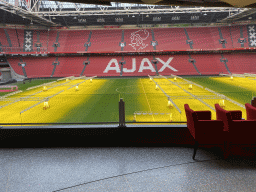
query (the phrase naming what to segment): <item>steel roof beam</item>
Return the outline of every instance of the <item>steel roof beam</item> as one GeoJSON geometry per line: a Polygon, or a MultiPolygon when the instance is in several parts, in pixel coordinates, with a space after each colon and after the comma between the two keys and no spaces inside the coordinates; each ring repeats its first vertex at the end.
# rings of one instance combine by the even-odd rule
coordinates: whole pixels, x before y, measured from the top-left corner
{"type": "Polygon", "coordinates": [[[247,8],[238,13],[234,15],[232,15],[226,18],[219,21],[219,22],[223,23],[227,22],[225,23],[229,23],[242,18],[250,15],[256,13],[256,9],[249,9],[247,8]]]}
{"type": "Polygon", "coordinates": [[[4,10],[28,19],[38,23],[42,25],[49,26],[57,26],[57,24],[53,22],[48,20],[45,18],[41,16],[36,14],[33,12],[28,11],[9,3],[3,0],[0,0],[0,9],[4,10]]]}
{"type": "Polygon", "coordinates": [[[93,10],[79,9],[70,11],[66,11],[62,9],[61,11],[56,10],[50,11],[44,11],[34,12],[35,14],[45,16],[77,16],[78,14],[83,15],[120,15],[139,14],[167,14],[174,13],[172,14],[187,13],[203,13],[208,12],[206,13],[213,12],[230,12],[230,11],[234,12],[238,12],[238,10],[233,8],[184,8],[176,9],[170,8],[172,9],[168,9],[164,8],[166,9],[133,9],[125,10],[127,9],[111,10],[93,10]]]}

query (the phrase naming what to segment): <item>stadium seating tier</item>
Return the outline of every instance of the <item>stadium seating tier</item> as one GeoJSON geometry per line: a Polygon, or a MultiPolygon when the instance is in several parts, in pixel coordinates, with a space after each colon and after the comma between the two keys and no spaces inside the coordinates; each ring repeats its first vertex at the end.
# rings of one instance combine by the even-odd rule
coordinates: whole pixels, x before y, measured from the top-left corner
{"type": "MultiPolygon", "coordinates": [[[[156,75],[155,64],[152,64],[153,59],[157,61],[157,69],[160,75],[168,75],[172,74],[179,75],[198,75],[198,74],[192,63],[189,62],[189,55],[158,55],[154,57],[150,55],[146,55],[144,56],[97,56],[89,57],[85,56],[63,57],[22,57],[22,61],[25,62],[26,64],[25,68],[27,76],[30,78],[37,77],[55,77],[78,76],[82,75],[91,76],[120,76],[121,68],[120,64],[123,60],[123,76],[139,76],[156,75]],[[54,71],[54,62],[58,63],[54,71]],[[86,61],[88,61],[88,65],[85,66],[86,61]]],[[[12,58],[8,58],[9,63],[16,73],[24,76],[22,68],[19,64],[21,61],[17,56],[12,58]]],[[[220,67],[216,67],[211,74],[217,74],[224,71],[220,67]]],[[[205,60],[201,65],[208,66],[209,70],[207,71],[211,71],[212,67],[204,62],[206,62],[205,60]]]]}
{"type": "Polygon", "coordinates": [[[223,54],[224,56],[227,60],[227,65],[231,72],[232,73],[255,73],[256,69],[255,63],[256,55],[252,53],[236,53],[232,54],[223,54]]]}
{"type": "MultiPolygon", "coordinates": [[[[103,52],[108,53],[124,51],[125,52],[139,52],[162,51],[188,50],[195,49],[200,49],[204,50],[209,49],[213,50],[223,48],[227,49],[249,47],[248,40],[248,31],[246,25],[239,25],[241,26],[207,27],[173,28],[134,29],[127,29],[119,30],[121,29],[88,30],[52,30],[48,31],[44,30],[33,30],[33,45],[34,51],[37,50],[35,44],[37,41],[37,32],[40,32],[39,40],[42,44],[42,47],[49,52],[57,52],[70,53],[83,52],[85,51],[98,53],[103,52]],[[226,42],[224,43],[220,43],[221,40],[226,42]],[[86,44],[88,44],[88,47],[86,51],[86,44]],[[239,42],[244,39],[243,43],[239,42]]],[[[19,47],[23,49],[24,45],[24,29],[6,29],[11,40],[12,47],[19,47]]],[[[2,45],[9,46],[4,30],[1,27],[0,34],[4,37],[1,39],[2,45]]],[[[15,48],[11,51],[14,52],[15,48]]]]}
{"type": "MultiPolygon", "coordinates": [[[[22,61],[26,63],[26,66],[24,67],[28,78],[45,77],[50,77],[53,69],[53,67],[52,63],[54,62],[55,58],[53,57],[42,58],[26,57],[22,57],[22,61]]],[[[20,58],[16,57],[12,57],[14,58],[8,58],[8,61],[10,65],[18,75],[24,75],[23,71],[21,66],[19,66],[20,60],[20,58]]]]}
{"type": "Polygon", "coordinates": [[[211,49],[222,48],[220,43],[219,42],[220,37],[219,36],[218,28],[214,27],[210,27],[206,28],[188,28],[186,29],[188,33],[189,37],[193,42],[193,48],[196,49],[211,49]]]}
{"type": "Polygon", "coordinates": [[[33,33],[33,49],[36,50],[37,50],[37,48],[36,43],[40,43],[41,44],[40,51],[47,51],[48,39],[48,31],[46,30],[34,30],[33,33]],[[39,36],[39,40],[38,38],[39,36]]]}
{"type": "Polygon", "coordinates": [[[221,73],[228,73],[228,72],[223,62],[220,61],[221,57],[221,55],[219,54],[199,54],[195,55],[190,56],[195,60],[195,64],[200,73],[204,75],[218,74],[221,73]]]}
{"type": "MultiPolygon", "coordinates": [[[[33,30],[33,49],[37,50],[36,43],[41,43],[40,51],[44,51],[60,53],[95,52],[99,53],[103,52],[108,53],[124,51],[125,52],[141,52],[182,50],[201,49],[219,49],[223,48],[230,49],[235,48],[248,47],[248,32],[246,24],[239,26],[211,27],[171,28],[136,29],[86,30],[33,30]]],[[[206,75],[224,73],[250,73],[256,71],[256,67],[254,64],[255,57],[253,53],[243,54],[216,54],[164,55],[130,56],[126,55],[120,56],[90,56],[58,57],[57,61],[55,57],[24,57],[23,61],[27,63],[25,69],[28,77],[36,76],[43,77],[47,77],[54,76],[58,77],[71,75],[78,76],[82,73],[85,75],[110,76],[120,76],[120,62],[124,64],[123,76],[137,76],[152,75],[156,74],[155,67],[151,60],[156,60],[159,73],[163,75],[175,74],[180,75],[196,75],[201,74],[206,75]],[[58,62],[55,68],[53,62],[58,62]],[[89,64],[85,66],[84,63],[89,64]]],[[[11,50],[18,47],[18,51],[24,51],[24,29],[5,29],[0,28],[1,44],[8,47],[10,41],[12,45],[11,50]],[[9,39],[7,37],[5,31],[8,33],[9,39]]],[[[9,58],[8,61],[17,73],[23,75],[22,67],[18,65],[21,59],[13,58],[9,58]]]]}
{"type": "Polygon", "coordinates": [[[231,29],[228,27],[221,27],[218,29],[220,29],[222,36],[222,37],[225,41],[226,39],[225,48],[229,49],[233,49],[234,48],[233,44],[233,40],[231,38],[231,29]]]}
{"type": "MultiPolygon", "coordinates": [[[[121,46],[120,48],[119,44],[121,41],[122,31],[120,30],[95,30],[91,31],[91,38],[90,40],[91,44],[88,50],[88,51],[105,52],[110,52],[121,51],[121,46]]],[[[84,42],[84,43],[87,42],[87,38],[84,42]]]]}
{"type": "Polygon", "coordinates": [[[1,37],[0,41],[2,46],[9,46],[5,33],[4,29],[2,28],[0,28],[0,37],[1,37]]]}
{"type": "Polygon", "coordinates": [[[187,39],[183,28],[164,28],[160,29],[154,29],[154,33],[156,41],[158,42],[157,49],[158,50],[166,50],[166,51],[175,49],[176,50],[186,50],[190,48],[188,44],[186,44],[186,39],[187,39]]]}

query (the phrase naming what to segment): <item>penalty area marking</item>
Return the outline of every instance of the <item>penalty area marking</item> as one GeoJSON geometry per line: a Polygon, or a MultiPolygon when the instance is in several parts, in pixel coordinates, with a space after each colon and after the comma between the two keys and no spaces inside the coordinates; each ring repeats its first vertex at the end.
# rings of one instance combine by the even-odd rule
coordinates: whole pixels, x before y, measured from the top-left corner
{"type": "MultiPolygon", "coordinates": [[[[141,81],[141,80],[140,78],[141,85],[142,85],[145,96],[150,110],[151,113],[152,111],[150,105],[147,98],[146,93],[144,89],[144,87],[141,81]]],[[[152,115],[153,121],[155,121],[153,114],[152,115]]]]}

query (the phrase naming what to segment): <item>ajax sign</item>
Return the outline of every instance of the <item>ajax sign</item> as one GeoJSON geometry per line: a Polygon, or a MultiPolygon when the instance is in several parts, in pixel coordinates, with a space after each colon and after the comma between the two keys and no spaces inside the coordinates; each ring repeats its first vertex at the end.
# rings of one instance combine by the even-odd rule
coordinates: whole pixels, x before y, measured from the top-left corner
{"type": "MultiPolygon", "coordinates": [[[[157,58],[155,59],[159,61],[158,66],[158,72],[162,72],[167,68],[171,69],[172,71],[177,72],[178,70],[169,65],[173,59],[173,57],[169,57],[169,59],[165,62],[159,58],[157,58]],[[159,67],[159,63],[163,64],[162,65],[161,68],[159,67]]],[[[151,62],[148,58],[143,58],[140,64],[138,71],[139,72],[141,73],[142,72],[145,70],[149,70],[152,72],[156,72],[154,67],[153,66],[151,62]]],[[[109,62],[103,73],[107,73],[110,71],[116,71],[116,73],[120,73],[120,67],[117,60],[117,59],[112,58],[109,62]]],[[[136,58],[132,58],[132,67],[131,69],[123,68],[123,72],[128,73],[132,73],[136,71],[136,58]]]]}

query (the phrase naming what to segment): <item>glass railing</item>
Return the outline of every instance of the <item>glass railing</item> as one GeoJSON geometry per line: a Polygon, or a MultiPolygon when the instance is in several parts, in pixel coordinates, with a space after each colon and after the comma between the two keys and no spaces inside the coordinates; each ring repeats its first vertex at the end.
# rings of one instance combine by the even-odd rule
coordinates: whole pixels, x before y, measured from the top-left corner
{"type": "MultiPolygon", "coordinates": [[[[21,89],[17,92],[1,92],[0,105],[0,124],[4,126],[9,125],[32,125],[67,124],[120,124],[120,115],[124,117],[122,124],[171,124],[185,124],[187,120],[184,108],[184,104],[189,104],[190,108],[196,111],[201,111],[208,110],[212,112],[212,119],[216,119],[216,114],[214,105],[217,103],[226,110],[242,110],[242,118],[246,119],[245,103],[251,103],[251,100],[256,93],[252,91],[223,92],[217,93],[206,90],[197,90],[186,88],[183,91],[178,89],[167,90],[169,85],[158,84],[162,87],[158,90],[153,89],[151,94],[148,88],[144,93],[137,90],[126,91],[122,91],[122,86],[115,90],[110,90],[110,85],[105,86],[99,83],[91,83],[88,78],[88,83],[83,84],[78,80],[74,83],[64,80],[50,82],[33,86],[22,91],[21,89]],[[120,109],[120,100],[124,101],[124,105],[120,109]],[[111,94],[108,92],[116,92],[111,94]]],[[[10,90],[10,87],[2,87],[1,90],[10,90]]],[[[29,82],[22,85],[27,87],[29,82]]]]}
{"type": "MultiPolygon", "coordinates": [[[[226,110],[241,110],[243,115],[242,118],[247,119],[244,103],[250,103],[256,94],[256,89],[252,86],[247,86],[255,81],[254,80],[242,78],[237,86],[229,86],[226,91],[218,92],[219,87],[217,83],[209,85],[210,89],[182,78],[170,78],[166,76],[146,78],[115,78],[77,77],[71,76],[71,77],[48,79],[31,79],[21,82],[0,86],[0,124],[4,125],[23,124],[27,124],[32,123],[37,125],[46,124],[121,124],[137,124],[185,124],[187,120],[184,108],[184,104],[188,104],[192,110],[199,111],[211,111],[212,115],[212,119],[216,119],[215,104],[217,103],[226,110]],[[123,103],[120,109],[121,99],[123,103]],[[248,83],[243,82],[248,80],[248,83]]],[[[228,81],[227,84],[235,83],[239,81],[228,81]]]]}

